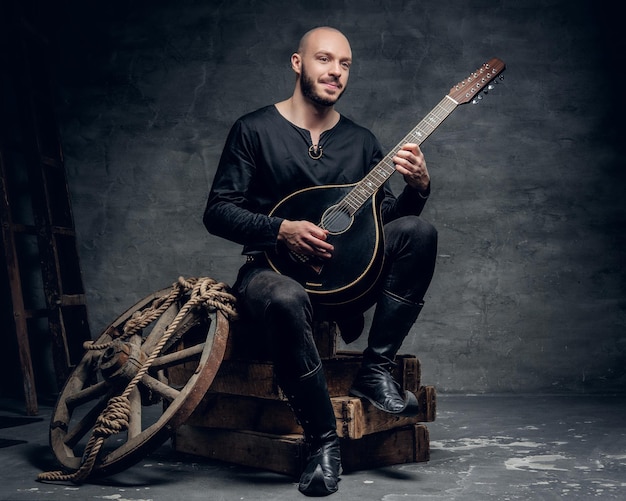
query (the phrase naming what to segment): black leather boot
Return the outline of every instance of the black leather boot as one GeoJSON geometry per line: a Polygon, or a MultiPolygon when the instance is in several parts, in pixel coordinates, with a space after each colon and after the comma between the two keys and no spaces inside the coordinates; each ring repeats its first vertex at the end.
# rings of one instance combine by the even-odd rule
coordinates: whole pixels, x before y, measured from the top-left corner
{"type": "Polygon", "coordinates": [[[309,447],[309,453],[306,466],[300,478],[298,489],[306,496],[327,496],[337,491],[341,467],[340,444],[336,429],[336,420],[329,395],[326,381],[321,364],[311,373],[297,380],[280,381],[280,385],[305,433],[305,439],[309,447]]]}
{"type": "Polygon", "coordinates": [[[368,346],[363,354],[363,363],[350,390],[350,395],[366,399],[379,409],[400,416],[414,416],[419,412],[417,397],[411,392],[402,390],[399,384],[392,376],[392,371],[395,366],[395,357],[402,343],[423,307],[423,303],[414,303],[408,302],[384,290],[376,307],[368,339],[368,346]]]}

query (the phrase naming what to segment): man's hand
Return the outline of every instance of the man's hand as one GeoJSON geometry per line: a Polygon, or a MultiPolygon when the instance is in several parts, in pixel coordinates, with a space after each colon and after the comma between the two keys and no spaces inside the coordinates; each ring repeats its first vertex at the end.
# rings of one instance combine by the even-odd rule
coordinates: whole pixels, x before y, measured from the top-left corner
{"type": "Polygon", "coordinates": [[[418,145],[413,143],[408,143],[404,145],[392,159],[398,172],[402,174],[407,184],[425,194],[429,187],[430,179],[423,153],[421,151],[418,145]]]}
{"type": "Polygon", "coordinates": [[[310,222],[306,221],[296,221],[284,220],[279,229],[278,240],[282,242],[292,251],[301,254],[308,255],[312,255],[324,258],[330,258],[334,247],[325,241],[329,232],[310,222]]]}

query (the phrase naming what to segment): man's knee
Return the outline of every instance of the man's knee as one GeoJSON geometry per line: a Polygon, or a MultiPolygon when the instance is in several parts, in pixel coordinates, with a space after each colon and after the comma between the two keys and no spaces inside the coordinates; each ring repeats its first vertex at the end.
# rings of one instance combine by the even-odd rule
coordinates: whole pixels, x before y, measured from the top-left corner
{"type": "Polygon", "coordinates": [[[394,221],[390,227],[390,236],[395,236],[403,249],[407,246],[415,251],[424,250],[429,250],[432,252],[437,247],[438,235],[437,229],[429,222],[417,216],[405,216],[394,221]]]}
{"type": "Polygon", "coordinates": [[[419,231],[421,236],[422,241],[424,241],[429,248],[433,249],[433,252],[436,252],[438,241],[438,233],[436,228],[430,223],[426,221],[420,219],[419,231]]]}
{"type": "Polygon", "coordinates": [[[417,216],[402,218],[401,224],[402,225],[402,231],[409,235],[415,236],[424,241],[436,242],[438,236],[437,229],[429,222],[417,216]]]}
{"type": "Polygon", "coordinates": [[[277,311],[287,314],[310,309],[310,299],[304,288],[299,284],[291,281],[285,283],[273,288],[271,295],[267,298],[268,306],[277,311]]]}
{"type": "Polygon", "coordinates": [[[303,322],[312,316],[312,308],[310,299],[304,288],[296,281],[284,275],[273,273],[263,277],[263,286],[259,287],[257,282],[247,290],[249,301],[253,295],[252,301],[260,305],[261,311],[257,310],[260,316],[272,324],[278,323],[284,326],[293,322],[303,322]]]}

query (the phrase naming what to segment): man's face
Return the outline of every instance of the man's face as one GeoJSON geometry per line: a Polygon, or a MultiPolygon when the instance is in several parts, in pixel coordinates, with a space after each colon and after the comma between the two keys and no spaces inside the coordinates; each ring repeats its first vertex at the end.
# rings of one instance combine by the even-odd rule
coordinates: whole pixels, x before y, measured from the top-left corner
{"type": "Polygon", "coordinates": [[[301,69],[300,86],[303,95],[314,103],[321,106],[333,106],[343,94],[346,88],[345,84],[343,85],[335,79],[333,81],[332,86],[337,87],[332,92],[328,92],[328,87],[324,87],[325,83],[321,83],[318,87],[318,82],[307,71],[306,66],[303,62],[301,69]]]}
{"type": "Polygon", "coordinates": [[[310,36],[300,54],[301,58],[300,69],[300,86],[302,94],[314,103],[321,106],[333,106],[343,94],[347,85],[350,66],[352,61],[349,43],[341,33],[331,31],[321,30],[310,36]]]}

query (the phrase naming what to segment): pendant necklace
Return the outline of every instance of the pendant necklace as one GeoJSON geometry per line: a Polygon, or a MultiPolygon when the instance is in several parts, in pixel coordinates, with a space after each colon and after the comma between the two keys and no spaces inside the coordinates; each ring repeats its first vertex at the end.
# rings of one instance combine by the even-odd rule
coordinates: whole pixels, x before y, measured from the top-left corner
{"type": "Polygon", "coordinates": [[[312,144],[308,149],[308,153],[311,159],[316,160],[320,159],[321,158],[323,154],[323,150],[322,148],[319,144],[315,145],[312,144]]]}
{"type": "Polygon", "coordinates": [[[310,140],[310,145],[308,149],[308,154],[310,158],[314,160],[320,160],[323,156],[323,150],[322,143],[326,144],[334,128],[323,131],[319,136],[317,144],[313,143],[311,135],[309,131],[302,130],[303,134],[307,139],[308,144],[310,140]]]}

